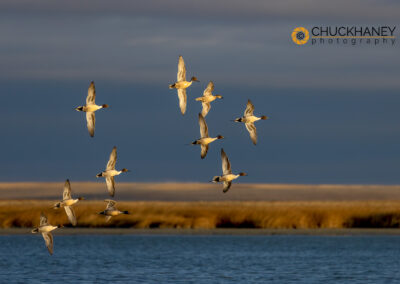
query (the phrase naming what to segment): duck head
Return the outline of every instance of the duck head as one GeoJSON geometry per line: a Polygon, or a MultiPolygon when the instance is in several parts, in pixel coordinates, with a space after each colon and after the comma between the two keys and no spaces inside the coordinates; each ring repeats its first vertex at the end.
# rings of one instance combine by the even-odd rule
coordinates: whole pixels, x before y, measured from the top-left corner
{"type": "Polygon", "coordinates": [[[110,106],[106,104],[104,104],[103,103],[102,108],[108,108],[110,106]]]}
{"type": "Polygon", "coordinates": [[[78,197],[78,200],[84,200],[86,198],[82,197],[78,197]]]}
{"type": "Polygon", "coordinates": [[[223,99],[223,96],[219,95],[215,95],[215,97],[219,99],[223,99]]]}
{"type": "Polygon", "coordinates": [[[125,168],[124,168],[120,171],[123,172],[129,172],[129,170],[125,168]]]}
{"type": "Polygon", "coordinates": [[[263,120],[266,120],[270,118],[266,116],[261,116],[262,121],[263,120]]]}
{"type": "Polygon", "coordinates": [[[221,135],[218,135],[217,138],[218,139],[222,139],[225,138],[221,135]]]}
{"type": "Polygon", "coordinates": [[[193,76],[191,79],[191,81],[200,82],[197,78],[193,76]]]}
{"type": "Polygon", "coordinates": [[[238,174],[240,175],[238,176],[247,176],[247,173],[242,172],[238,174]]]}

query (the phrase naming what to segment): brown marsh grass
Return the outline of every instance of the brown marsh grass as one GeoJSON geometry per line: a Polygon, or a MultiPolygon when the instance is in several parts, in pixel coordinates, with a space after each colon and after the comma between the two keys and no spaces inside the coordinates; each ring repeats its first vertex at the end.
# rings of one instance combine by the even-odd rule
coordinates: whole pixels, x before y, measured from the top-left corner
{"type": "MultiPolygon", "coordinates": [[[[295,229],[338,228],[400,228],[400,201],[355,201],[331,202],[311,201],[297,202],[293,201],[275,202],[238,202],[234,201],[228,202],[118,202],[116,207],[121,210],[128,210],[130,214],[113,217],[111,221],[106,223],[103,216],[96,214],[105,208],[106,203],[101,201],[82,201],[75,206],[75,210],[78,220],[78,227],[90,227],[94,228],[103,227],[142,228],[186,228],[199,229],[232,228],[295,229]]],[[[62,224],[69,226],[65,213],[63,209],[55,210],[51,208],[54,202],[43,200],[38,201],[22,200],[0,201],[0,228],[33,227],[38,225],[40,212],[46,213],[51,224],[62,224]]]]}

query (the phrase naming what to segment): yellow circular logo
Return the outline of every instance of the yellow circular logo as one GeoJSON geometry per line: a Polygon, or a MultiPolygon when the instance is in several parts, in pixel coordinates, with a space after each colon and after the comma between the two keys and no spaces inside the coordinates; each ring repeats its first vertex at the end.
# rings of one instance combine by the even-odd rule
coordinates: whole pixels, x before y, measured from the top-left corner
{"type": "Polygon", "coordinates": [[[294,42],[299,45],[302,45],[306,43],[309,39],[309,33],[307,29],[303,27],[298,27],[294,29],[291,35],[293,42],[294,42]]]}

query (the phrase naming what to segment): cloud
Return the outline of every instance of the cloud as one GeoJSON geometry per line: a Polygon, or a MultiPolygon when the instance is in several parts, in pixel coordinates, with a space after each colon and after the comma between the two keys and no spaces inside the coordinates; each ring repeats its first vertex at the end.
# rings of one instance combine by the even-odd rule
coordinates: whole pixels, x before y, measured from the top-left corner
{"type": "Polygon", "coordinates": [[[398,9],[393,9],[395,2],[372,1],[360,11],[361,2],[328,2],[306,1],[307,5],[292,1],[266,4],[262,1],[254,1],[247,5],[241,5],[236,1],[228,3],[224,1],[210,2],[167,2],[159,1],[141,2],[119,1],[111,6],[108,1],[85,1],[55,2],[42,0],[33,4],[29,1],[1,1],[0,6],[0,32],[2,36],[0,40],[0,77],[4,80],[79,80],[89,78],[120,82],[155,84],[165,84],[175,79],[177,55],[184,55],[189,73],[208,80],[212,79],[225,84],[288,88],[351,88],[355,89],[378,88],[400,88],[400,83],[397,79],[400,73],[397,67],[400,63],[396,48],[389,46],[295,46],[290,39],[290,33],[296,25],[303,22],[305,26],[328,21],[351,21],[365,21],[376,20],[375,16],[384,17],[386,23],[398,9]]]}
{"type": "Polygon", "coordinates": [[[18,1],[4,0],[0,4],[0,10],[3,14],[12,13],[30,13],[46,15],[78,15],[97,16],[112,15],[128,17],[158,17],[194,19],[210,19],[231,20],[236,22],[245,21],[275,20],[286,19],[300,19],[345,20],[355,21],[362,20],[371,20],[399,21],[400,2],[392,1],[363,1],[359,0],[351,1],[342,0],[336,1],[327,0],[321,1],[315,0],[299,1],[295,0],[273,1],[256,0],[244,3],[240,0],[224,0],[214,1],[210,0],[198,1],[182,1],[178,0],[166,1],[160,0],[138,1],[120,0],[116,1],[100,0],[79,1],[79,0],[64,1],[40,0],[35,1],[25,0],[18,1]]]}

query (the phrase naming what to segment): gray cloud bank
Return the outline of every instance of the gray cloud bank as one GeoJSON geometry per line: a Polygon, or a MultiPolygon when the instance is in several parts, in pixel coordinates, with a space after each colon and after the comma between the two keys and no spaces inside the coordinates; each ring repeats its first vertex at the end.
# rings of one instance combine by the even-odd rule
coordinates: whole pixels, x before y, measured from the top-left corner
{"type": "Polygon", "coordinates": [[[393,1],[366,1],[282,1],[276,2],[252,1],[243,5],[242,1],[117,1],[51,1],[1,1],[0,6],[0,61],[0,79],[7,80],[80,80],[89,78],[119,82],[132,82],[152,84],[166,84],[175,78],[177,56],[182,53],[187,62],[189,73],[207,81],[211,79],[227,84],[233,84],[293,88],[349,88],[353,89],[382,88],[396,89],[400,87],[398,48],[387,45],[377,46],[337,46],[297,46],[290,40],[290,34],[294,27],[330,23],[385,23],[399,19],[400,4],[393,1]]]}

